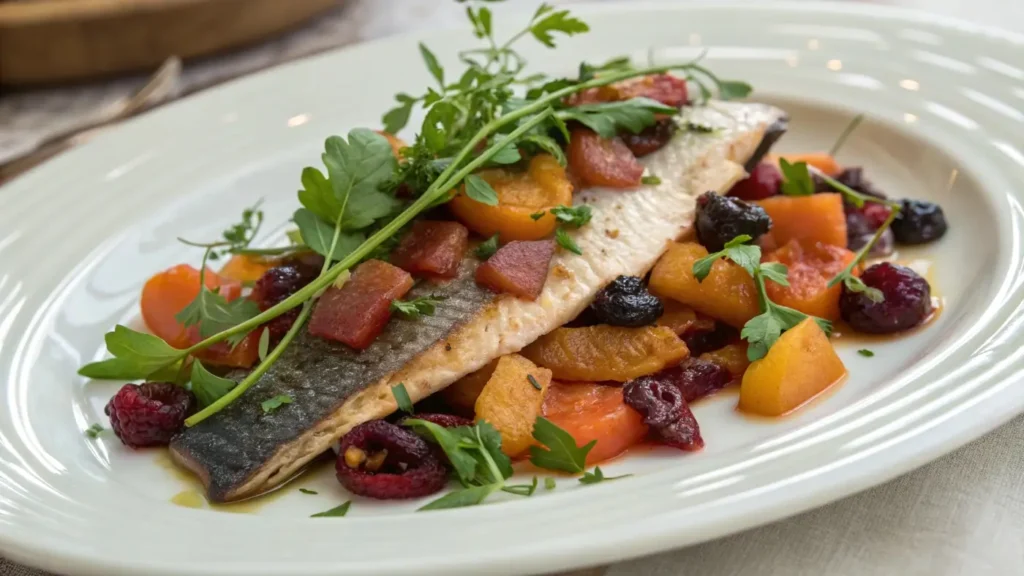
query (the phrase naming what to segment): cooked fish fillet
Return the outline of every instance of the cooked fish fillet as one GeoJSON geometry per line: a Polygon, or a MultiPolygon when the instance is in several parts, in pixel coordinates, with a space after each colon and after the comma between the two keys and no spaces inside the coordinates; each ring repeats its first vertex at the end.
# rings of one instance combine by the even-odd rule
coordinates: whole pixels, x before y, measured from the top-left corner
{"type": "Polygon", "coordinates": [[[601,288],[620,275],[641,275],[647,272],[669,245],[692,225],[696,196],[708,190],[725,191],[745,175],[744,166],[757,161],[785,128],[786,117],[781,110],[765,105],[715,102],[688,111],[686,122],[714,128],[713,132],[683,129],[665,148],[642,159],[650,174],[657,175],[662,183],[634,190],[590,189],[577,195],[576,202],[591,205],[594,215],[591,223],[573,234],[584,255],[580,256],[562,250],[555,255],[544,290],[536,302],[491,294],[474,283],[475,259],[467,258],[457,279],[441,284],[420,284],[409,296],[439,294],[448,297],[433,316],[413,321],[395,317],[374,344],[364,352],[353,352],[345,346],[308,335],[305,331],[258,382],[225,410],[178,435],[170,446],[175,459],[201,477],[212,501],[232,501],[257,495],[287,481],[312,459],[332,447],[345,432],[362,422],[387,416],[397,409],[390,387],[403,382],[413,401],[424,398],[502,355],[519,351],[540,336],[577,317],[601,288]],[[289,394],[294,402],[270,414],[263,414],[261,401],[279,394],[289,394]]]}

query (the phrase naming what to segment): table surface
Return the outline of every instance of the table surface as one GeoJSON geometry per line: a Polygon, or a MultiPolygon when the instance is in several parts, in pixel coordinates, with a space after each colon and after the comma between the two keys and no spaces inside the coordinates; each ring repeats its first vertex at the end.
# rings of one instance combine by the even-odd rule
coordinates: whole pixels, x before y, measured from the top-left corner
{"type": "MultiPolygon", "coordinates": [[[[897,480],[793,518],[701,545],[615,565],[585,574],[662,576],[667,575],[847,575],[888,574],[940,576],[996,574],[1024,574],[1024,452],[1018,448],[1024,438],[1023,415],[989,435],[897,480]]],[[[464,19],[461,5],[441,0],[348,0],[343,6],[294,33],[238,53],[186,65],[181,88],[185,93],[292,58],[346,44],[418,28],[449,26],[464,19]]],[[[49,135],[82,123],[106,106],[114,104],[146,80],[139,76],[72,88],[59,88],[0,95],[0,160],[32,148],[49,135]]],[[[1024,0],[875,0],[879,3],[893,4],[1024,31],[1024,0]]],[[[0,576],[44,576],[37,571],[0,560],[0,576]]],[[[509,0],[510,4],[535,4],[537,0],[509,0]]]]}

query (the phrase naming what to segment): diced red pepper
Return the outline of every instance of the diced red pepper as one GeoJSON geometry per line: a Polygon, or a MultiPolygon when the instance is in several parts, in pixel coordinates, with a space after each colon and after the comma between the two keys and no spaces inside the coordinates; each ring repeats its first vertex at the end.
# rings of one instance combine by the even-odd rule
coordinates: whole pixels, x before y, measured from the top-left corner
{"type": "Polygon", "coordinates": [[[589,129],[577,128],[572,131],[567,153],[569,166],[575,176],[590,186],[602,186],[614,188],[634,188],[640,184],[644,169],[630,150],[619,137],[609,139],[603,138],[589,129]]]}
{"type": "Polygon", "coordinates": [[[686,81],[681,78],[667,74],[656,74],[632,79],[601,87],[588,89],[571,97],[569,101],[569,105],[576,105],[627,100],[639,97],[646,97],[672,107],[679,107],[688,103],[688,93],[686,81]]]}
{"type": "Polygon", "coordinates": [[[522,298],[534,300],[539,296],[544,286],[548,273],[549,265],[555,250],[555,243],[551,240],[540,240],[538,241],[513,241],[503,246],[489,259],[478,267],[475,276],[477,282],[493,291],[501,293],[509,293],[522,298]]]}
{"type": "MultiPolygon", "coordinates": [[[[206,365],[212,365],[236,368],[248,368],[254,365],[258,359],[259,340],[263,329],[258,329],[251,332],[236,346],[232,347],[230,343],[225,341],[219,342],[205,349],[196,352],[194,356],[206,365]]],[[[193,344],[202,340],[198,330],[198,326],[190,326],[188,330],[189,338],[193,344]]]]}
{"type": "Polygon", "coordinates": [[[417,221],[403,238],[398,246],[392,254],[390,259],[393,264],[413,274],[434,278],[452,278],[456,276],[468,244],[468,229],[458,222],[446,221],[417,221]]]}
{"type": "Polygon", "coordinates": [[[368,260],[356,268],[351,277],[342,288],[331,287],[321,296],[314,309],[309,325],[310,334],[341,342],[358,351],[368,347],[385,327],[391,316],[390,306],[392,301],[403,297],[413,287],[413,278],[409,273],[391,264],[378,260],[368,260]]]}

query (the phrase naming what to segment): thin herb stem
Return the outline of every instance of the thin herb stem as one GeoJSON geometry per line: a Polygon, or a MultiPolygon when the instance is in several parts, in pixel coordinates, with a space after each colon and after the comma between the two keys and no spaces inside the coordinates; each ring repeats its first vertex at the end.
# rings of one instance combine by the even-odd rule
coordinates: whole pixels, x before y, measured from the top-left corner
{"type": "Polygon", "coordinates": [[[864,119],[864,114],[858,114],[847,126],[839,136],[829,151],[829,156],[834,157],[845,143],[849,137],[856,129],[864,119]]]}
{"type": "Polygon", "coordinates": [[[619,71],[546,94],[527,105],[488,122],[462,149],[428,189],[404,211],[372,235],[351,253],[314,281],[272,307],[248,320],[205,339],[187,348],[168,365],[187,355],[209,347],[234,335],[249,331],[308,301],[320,291],[330,285],[339,275],[359,262],[383,242],[392,236],[471,173],[491,159],[498,151],[548,118],[551,113],[537,114],[557,101],[576,92],[609,84],[634,77],[692,68],[697,65],[691,62],[680,64],[663,65],[644,69],[619,71]],[[458,170],[458,166],[472,154],[478,144],[491,136],[504,126],[533,114],[537,115],[525,122],[510,133],[498,144],[491,147],[458,170]]]}
{"type": "Polygon", "coordinates": [[[814,167],[808,164],[808,170],[818,176],[832,187],[838,190],[850,199],[853,204],[858,208],[863,206],[865,202],[870,202],[884,204],[896,210],[900,209],[900,204],[886,199],[879,198],[861,193],[849,187],[814,167]]]}
{"type": "Polygon", "coordinates": [[[867,244],[858,251],[851,263],[842,270],[828,282],[827,287],[831,288],[848,277],[851,277],[853,269],[861,262],[862,262],[873,247],[878,241],[894,220],[900,210],[899,207],[893,207],[888,217],[876,231],[867,244]]]}

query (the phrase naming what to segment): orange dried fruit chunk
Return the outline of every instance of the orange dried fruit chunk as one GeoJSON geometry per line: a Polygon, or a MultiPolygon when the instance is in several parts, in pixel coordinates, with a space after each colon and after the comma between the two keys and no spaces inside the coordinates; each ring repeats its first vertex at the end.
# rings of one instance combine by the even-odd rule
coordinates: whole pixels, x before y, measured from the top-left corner
{"type": "Polygon", "coordinates": [[[709,275],[699,283],[693,272],[693,264],[709,254],[704,247],[695,243],[678,243],[672,245],[653,268],[649,284],[651,291],[657,295],[673,299],[689,306],[700,312],[738,328],[760,313],[757,294],[752,277],[743,269],[734,263],[721,259],[715,262],[709,275]]]}
{"type": "Polygon", "coordinates": [[[521,454],[533,443],[533,425],[540,414],[552,375],[550,370],[538,367],[527,359],[516,354],[500,357],[494,370],[475,403],[476,421],[486,421],[496,428],[502,438],[502,451],[511,457],[521,454]]]}
{"type": "Polygon", "coordinates": [[[779,262],[787,266],[789,286],[783,286],[771,281],[766,281],[766,290],[769,297],[775,303],[796,309],[807,314],[834,321],[840,319],[839,302],[842,291],[842,284],[837,284],[828,288],[828,282],[854,260],[856,255],[847,249],[818,242],[808,244],[792,240],[784,246],[766,257],[764,261],[779,262]]]}
{"type": "Polygon", "coordinates": [[[625,404],[621,387],[597,384],[589,382],[557,382],[552,383],[543,406],[543,416],[572,435],[577,446],[584,446],[592,441],[597,442],[587,455],[586,464],[591,466],[617,456],[630,447],[640,443],[647,437],[648,429],[643,417],[637,411],[625,404]]]}
{"type": "Polygon", "coordinates": [[[661,370],[666,367],[677,364],[688,356],[689,352],[684,342],[669,328],[660,326],[633,328],[598,325],[578,328],[559,328],[540,338],[522,351],[523,355],[537,364],[552,370],[555,378],[561,380],[586,381],[615,381],[622,382],[661,370]]]}
{"type": "Polygon", "coordinates": [[[480,369],[461,378],[440,392],[441,397],[447,405],[459,413],[472,416],[474,412],[476,401],[487,382],[495,370],[498,360],[494,360],[480,369]]]}
{"type": "Polygon", "coordinates": [[[737,380],[741,378],[750,364],[747,353],[747,342],[740,342],[738,343],[730,344],[716,350],[707,352],[699,356],[699,359],[708,361],[724,368],[729,372],[732,379],[737,380]]]}

